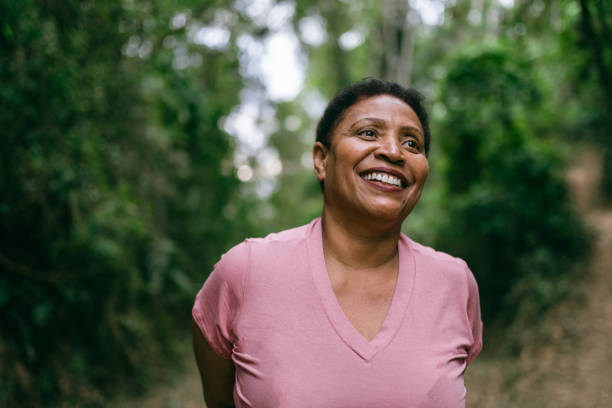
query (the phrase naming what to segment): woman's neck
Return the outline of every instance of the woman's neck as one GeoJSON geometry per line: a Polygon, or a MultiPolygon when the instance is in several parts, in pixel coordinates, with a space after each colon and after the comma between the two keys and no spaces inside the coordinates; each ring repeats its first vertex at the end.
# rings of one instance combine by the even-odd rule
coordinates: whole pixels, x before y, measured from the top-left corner
{"type": "Polygon", "coordinates": [[[340,220],[324,208],[322,218],[323,242],[326,258],[330,256],[339,263],[352,270],[369,270],[376,269],[395,260],[397,256],[397,246],[400,235],[401,223],[393,228],[377,229],[359,222],[348,222],[340,220]]]}

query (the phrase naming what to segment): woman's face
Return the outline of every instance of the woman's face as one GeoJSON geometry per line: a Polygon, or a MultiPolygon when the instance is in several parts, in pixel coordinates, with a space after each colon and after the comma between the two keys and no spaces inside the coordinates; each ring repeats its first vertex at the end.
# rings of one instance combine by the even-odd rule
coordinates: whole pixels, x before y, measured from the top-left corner
{"type": "Polygon", "coordinates": [[[367,217],[395,223],[401,223],[417,203],[428,174],[428,163],[425,153],[424,133],[419,119],[411,107],[401,100],[389,95],[379,95],[362,100],[348,108],[333,132],[329,149],[319,142],[315,144],[313,151],[315,170],[319,181],[324,181],[325,207],[339,215],[357,220],[367,217]]]}

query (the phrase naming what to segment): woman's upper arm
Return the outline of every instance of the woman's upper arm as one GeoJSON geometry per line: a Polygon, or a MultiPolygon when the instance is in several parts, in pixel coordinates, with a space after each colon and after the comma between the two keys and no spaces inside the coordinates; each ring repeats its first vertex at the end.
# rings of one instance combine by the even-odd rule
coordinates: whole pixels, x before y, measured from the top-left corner
{"type": "Polygon", "coordinates": [[[234,247],[225,254],[221,258],[215,265],[213,272],[209,275],[196,297],[192,311],[193,322],[192,327],[194,350],[204,389],[205,399],[209,408],[226,407],[234,407],[233,398],[233,392],[235,377],[235,368],[231,359],[233,350],[237,337],[235,330],[235,323],[241,310],[245,288],[245,281],[248,275],[249,255],[249,247],[246,242],[234,247]]]}
{"type": "Polygon", "coordinates": [[[208,408],[217,408],[234,407],[233,394],[233,390],[235,378],[235,369],[232,360],[224,358],[218,355],[208,343],[194,319],[192,326],[192,332],[194,352],[199,370],[204,391],[204,397],[208,408]]]}

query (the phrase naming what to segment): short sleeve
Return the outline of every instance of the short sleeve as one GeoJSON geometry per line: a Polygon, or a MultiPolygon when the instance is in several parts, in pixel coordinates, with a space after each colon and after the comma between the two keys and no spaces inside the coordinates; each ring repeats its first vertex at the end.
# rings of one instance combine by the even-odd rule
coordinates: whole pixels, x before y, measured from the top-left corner
{"type": "Polygon", "coordinates": [[[192,311],[192,315],[203,335],[216,353],[225,358],[231,358],[233,344],[236,340],[233,326],[240,309],[244,293],[248,271],[248,243],[243,242],[224,254],[213,270],[196,296],[192,311]]]}
{"type": "Polygon", "coordinates": [[[481,319],[481,315],[479,295],[477,283],[472,273],[466,265],[467,283],[468,291],[467,314],[473,341],[468,350],[468,355],[466,361],[468,364],[479,355],[482,349],[483,343],[482,337],[483,333],[483,324],[481,319]]]}

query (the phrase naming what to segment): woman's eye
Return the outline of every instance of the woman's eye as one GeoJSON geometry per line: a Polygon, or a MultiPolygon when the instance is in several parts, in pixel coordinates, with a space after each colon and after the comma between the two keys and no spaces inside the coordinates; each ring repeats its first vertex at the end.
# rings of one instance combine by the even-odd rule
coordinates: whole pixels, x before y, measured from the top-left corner
{"type": "Polygon", "coordinates": [[[421,149],[420,148],[419,144],[414,140],[412,139],[407,139],[404,143],[403,142],[404,146],[410,149],[417,150],[421,149]]]}
{"type": "Polygon", "coordinates": [[[376,132],[375,131],[370,129],[367,129],[360,132],[359,131],[359,135],[363,136],[367,138],[373,138],[376,136],[376,132]]]}

